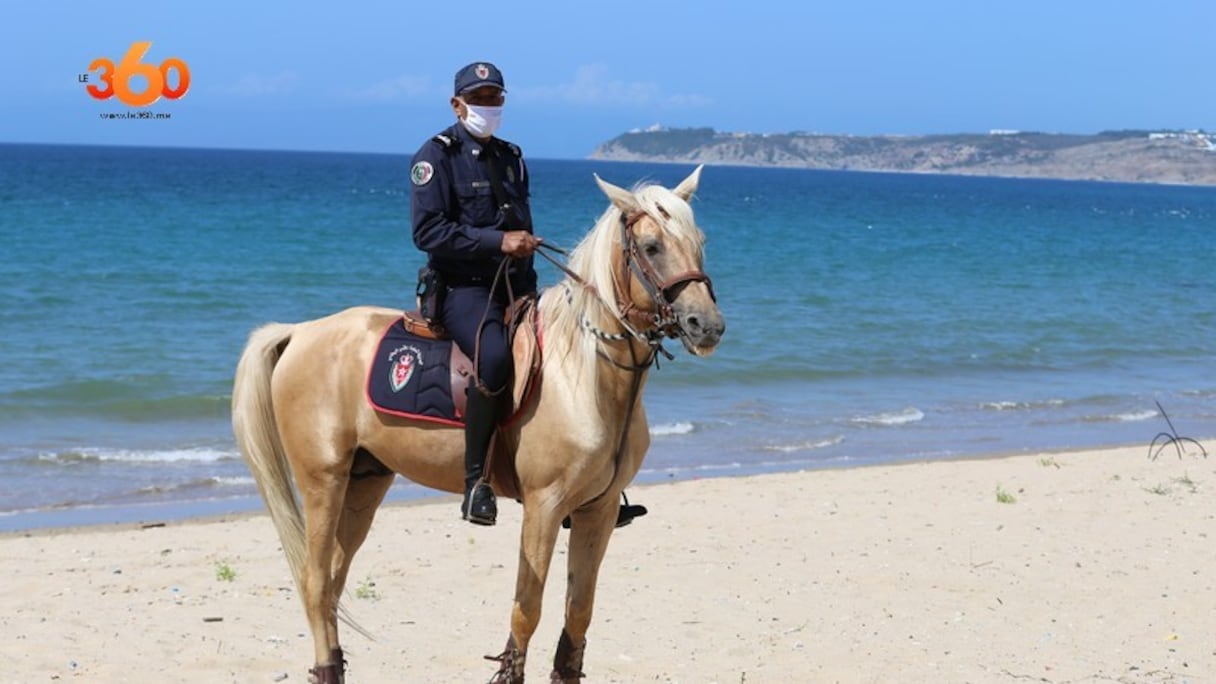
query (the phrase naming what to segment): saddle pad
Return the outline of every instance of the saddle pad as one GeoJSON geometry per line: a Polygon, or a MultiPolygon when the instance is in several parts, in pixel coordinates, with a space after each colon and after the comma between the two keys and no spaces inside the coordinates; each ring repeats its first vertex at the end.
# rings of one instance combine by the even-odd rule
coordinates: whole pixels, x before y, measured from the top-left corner
{"type": "Polygon", "coordinates": [[[463,426],[462,418],[458,417],[452,395],[452,341],[428,339],[413,334],[406,330],[401,318],[397,318],[386,330],[381,339],[369,371],[366,390],[369,402],[375,410],[398,416],[436,422],[456,426],[463,426]]]}

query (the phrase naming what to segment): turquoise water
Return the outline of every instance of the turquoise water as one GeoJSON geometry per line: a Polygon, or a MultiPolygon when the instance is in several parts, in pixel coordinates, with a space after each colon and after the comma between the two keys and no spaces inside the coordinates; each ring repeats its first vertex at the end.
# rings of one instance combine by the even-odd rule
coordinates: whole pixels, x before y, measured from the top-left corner
{"type": "MultiPolygon", "coordinates": [[[[1167,426],[1154,403],[1160,401],[1183,435],[1216,436],[1216,276],[1216,188],[718,167],[708,167],[693,207],[708,239],[706,270],[712,275],[729,328],[717,355],[699,360],[682,352],[653,375],[646,394],[654,441],[642,481],[1112,444],[1146,444],[1167,426]]],[[[313,319],[355,304],[405,305],[422,258],[408,238],[408,156],[55,146],[0,146],[0,528],[257,508],[253,487],[232,443],[227,414],[232,371],[248,331],[263,322],[313,319]]],[[[531,159],[536,230],[551,242],[571,247],[607,205],[590,174],[627,186],[644,179],[674,185],[691,166],[531,159]]],[[[399,498],[431,495],[402,481],[392,495],[399,498]]],[[[544,285],[558,281],[556,270],[538,261],[544,285]]]]}

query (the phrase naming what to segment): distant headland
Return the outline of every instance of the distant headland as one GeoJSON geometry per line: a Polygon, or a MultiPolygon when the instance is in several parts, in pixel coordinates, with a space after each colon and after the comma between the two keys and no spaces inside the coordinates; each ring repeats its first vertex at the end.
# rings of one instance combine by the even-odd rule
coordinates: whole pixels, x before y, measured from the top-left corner
{"type": "Polygon", "coordinates": [[[1216,134],[1198,130],[1118,130],[1089,135],[993,130],[987,133],[910,136],[856,136],[795,132],[779,134],[726,133],[709,128],[666,128],[657,126],[625,133],[597,147],[589,158],[603,160],[785,167],[795,168],[1020,177],[1216,186],[1216,134]]]}

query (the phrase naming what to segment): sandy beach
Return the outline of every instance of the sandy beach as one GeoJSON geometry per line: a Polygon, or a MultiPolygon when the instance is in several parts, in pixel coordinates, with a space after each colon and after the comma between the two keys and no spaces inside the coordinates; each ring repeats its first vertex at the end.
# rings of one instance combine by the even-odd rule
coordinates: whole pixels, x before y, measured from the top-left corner
{"type": "MultiPolygon", "coordinates": [[[[585,664],[588,682],[658,682],[742,684],[790,682],[1216,682],[1216,459],[1164,454],[1151,462],[1142,447],[688,481],[632,488],[630,497],[652,513],[615,534],[605,560],[585,664]]],[[[307,628],[269,519],[256,515],[153,526],[130,525],[10,534],[0,537],[0,682],[305,682],[312,655],[307,628]]],[[[347,605],[375,640],[347,631],[348,682],[484,682],[495,668],[480,656],[500,651],[507,634],[521,508],[507,504],[496,528],[476,528],[458,520],[454,496],[435,502],[385,507],[355,563],[347,605]]],[[[528,666],[529,681],[546,681],[562,618],[564,532],[528,666]]]]}

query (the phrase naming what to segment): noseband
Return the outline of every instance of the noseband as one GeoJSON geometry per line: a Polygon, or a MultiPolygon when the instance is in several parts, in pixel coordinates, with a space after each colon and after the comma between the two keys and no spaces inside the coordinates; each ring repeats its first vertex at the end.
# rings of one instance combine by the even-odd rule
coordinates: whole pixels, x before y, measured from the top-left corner
{"type": "MultiPolygon", "coordinates": [[[[695,282],[704,282],[712,300],[717,302],[710,277],[701,270],[690,270],[662,280],[654,266],[640,248],[633,229],[634,225],[649,214],[645,212],[637,212],[630,216],[621,215],[621,240],[624,266],[630,270],[651,298],[656,308],[653,312],[640,309],[631,302],[617,303],[624,318],[643,322],[661,334],[671,338],[677,337],[681,332],[679,321],[675,314],[673,304],[686,285],[695,282]]],[[[660,205],[659,210],[665,218],[670,218],[660,205]]],[[[620,282],[629,282],[623,278],[620,282]]]]}

